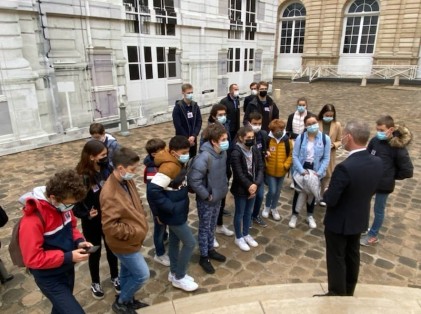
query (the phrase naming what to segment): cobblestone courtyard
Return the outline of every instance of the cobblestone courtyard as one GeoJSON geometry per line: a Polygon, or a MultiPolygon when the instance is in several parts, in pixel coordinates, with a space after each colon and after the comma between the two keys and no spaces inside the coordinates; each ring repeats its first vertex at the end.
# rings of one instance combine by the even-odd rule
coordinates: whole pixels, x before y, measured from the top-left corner
{"type": "MultiPolygon", "coordinates": [[[[343,83],[319,82],[308,84],[275,80],[273,89],[281,88],[281,100],[277,102],[282,120],[294,110],[296,98],[303,96],[308,98],[310,111],[317,114],[324,104],[333,103],[336,107],[339,121],[343,123],[350,119],[359,118],[369,122],[374,127],[375,120],[381,114],[391,114],[397,122],[403,122],[413,133],[414,139],[409,149],[415,169],[414,178],[398,182],[394,193],[389,197],[385,222],[380,234],[380,242],[374,247],[362,247],[360,283],[416,287],[421,289],[421,156],[421,142],[417,139],[421,131],[421,87],[403,87],[395,88],[389,85],[370,85],[361,88],[358,83],[343,83]]],[[[221,253],[227,256],[227,263],[213,262],[217,272],[213,275],[206,275],[198,265],[199,253],[196,249],[188,272],[197,280],[200,287],[194,294],[240,287],[282,283],[295,283],[326,282],[325,248],[322,221],[325,209],[317,206],[314,214],[319,227],[310,231],[301,216],[296,229],[289,229],[288,224],[291,208],[292,192],[286,179],[280,201],[281,221],[277,222],[270,219],[267,228],[253,227],[250,232],[260,245],[249,252],[242,252],[235,246],[233,237],[217,236],[221,253]]],[[[0,157],[3,170],[0,175],[0,192],[1,204],[6,207],[11,221],[0,231],[0,238],[3,244],[0,254],[8,269],[15,275],[15,279],[1,287],[1,313],[46,313],[50,311],[50,303],[42,295],[31,277],[22,270],[11,265],[7,250],[14,221],[21,215],[17,200],[18,196],[38,185],[44,185],[47,179],[58,169],[75,167],[85,140],[72,142],[6,156],[0,157]]],[[[149,215],[150,230],[142,251],[151,270],[151,278],[136,296],[147,302],[153,304],[191,295],[172,287],[167,280],[168,268],[153,261],[154,252],[151,232],[153,228],[152,220],[149,215]]],[[[90,291],[90,277],[87,263],[77,264],[75,294],[87,313],[108,313],[114,297],[105,256],[101,260],[101,277],[106,296],[102,301],[93,300],[90,291]]],[[[134,148],[142,158],[145,154],[144,145],[149,138],[159,137],[167,141],[174,133],[172,122],[134,129],[128,137],[115,136],[122,145],[134,148]]],[[[198,225],[194,197],[191,196],[189,221],[196,235],[198,225]]],[[[145,197],[145,186],[142,181],[142,176],[136,178],[145,207],[149,212],[145,197]]],[[[227,209],[233,213],[233,197],[228,193],[227,209]]],[[[224,222],[232,228],[232,217],[224,217],[224,222]]],[[[343,160],[345,153],[339,150],[339,161],[343,160]]]]}

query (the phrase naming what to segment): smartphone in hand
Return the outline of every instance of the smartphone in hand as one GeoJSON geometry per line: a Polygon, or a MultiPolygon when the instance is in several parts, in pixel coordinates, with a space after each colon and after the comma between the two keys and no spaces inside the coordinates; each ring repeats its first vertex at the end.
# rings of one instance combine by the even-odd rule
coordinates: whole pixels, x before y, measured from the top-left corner
{"type": "Polygon", "coordinates": [[[86,254],[90,254],[95,252],[101,247],[99,246],[94,246],[90,247],[85,247],[84,249],[86,254]]]}

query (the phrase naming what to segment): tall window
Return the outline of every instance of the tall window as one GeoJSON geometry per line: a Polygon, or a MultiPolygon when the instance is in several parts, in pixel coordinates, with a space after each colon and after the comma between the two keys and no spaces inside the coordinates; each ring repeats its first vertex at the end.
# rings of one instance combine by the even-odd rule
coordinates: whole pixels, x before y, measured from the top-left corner
{"type": "Polygon", "coordinates": [[[177,15],[174,9],[174,0],[153,0],[153,4],[156,14],[157,22],[155,30],[157,35],[171,36],[175,36],[176,34],[177,15]]]}
{"type": "Polygon", "coordinates": [[[245,40],[255,40],[255,33],[257,29],[256,18],[256,0],[229,0],[229,4],[228,15],[230,22],[230,29],[228,33],[228,39],[243,39],[242,35],[245,30],[245,40]]]}
{"type": "Polygon", "coordinates": [[[374,48],[378,24],[379,8],[379,3],[375,0],[356,0],[350,5],[345,18],[345,27],[342,53],[370,54],[374,52],[374,48]]]}
{"type": "Polygon", "coordinates": [[[129,77],[131,81],[136,80],[160,78],[172,78],[177,76],[177,71],[176,48],[156,47],[156,48],[149,47],[127,46],[128,59],[129,77]],[[154,66],[156,63],[156,69],[154,73],[154,66]],[[156,53],[155,56],[153,53],[155,48],[156,53]]]}
{"type": "Polygon", "coordinates": [[[227,72],[241,72],[254,71],[254,64],[255,56],[254,49],[250,48],[246,48],[242,51],[244,51],[244,55],[242,57],[241,52],[242,52],[241,48],[229,48],[228,52],[227,61],[227,72]],[[243,62],[243,68],[240,67],[243,62]]]}
{"type": "Polygon", "coordinates": [[[286,7],[282,15],[281,32],[280,49],[280,53],[303,53],[304,40],[305,30],[305,23],[306,9],[302,4],[298,3],[293,3],[286,7]]]}
{"type": "Polygon", "coordinates": [[[126,19],[125,24],[126,32],[130,33],[134,33],[149,34],[150,32],[149,23],[151,18],[150,15],[150,11],[148,7],[148,0],[123,0],[123,4],[125,8],[126,12],[126,19]]]}

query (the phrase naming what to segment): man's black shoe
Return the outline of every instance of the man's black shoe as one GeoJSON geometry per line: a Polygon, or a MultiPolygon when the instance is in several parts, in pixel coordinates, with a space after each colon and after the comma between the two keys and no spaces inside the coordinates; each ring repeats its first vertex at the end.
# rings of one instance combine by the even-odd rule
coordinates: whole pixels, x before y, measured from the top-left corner
{"type": "Polygon", "coordinates": [[[256,217],[252,217],[252,222],[262,227],[266,228],[267,226],[267,225],[263,220],[260,215],[256,217]]]}
{"type": "Polygon", "coordinates": [[[10,281],[15,277],[11,274],[8,274],[5,278],[1,278],[1,284],[5,284],[6,282],[10,281]]]}
{"type": "Polygon", "coordinates": [[[226,257],[223,255],[217,252],[215,251],[217,250],[212,250],[208,251],[208,256],[209,258],[217,261],[224,262],[226,261],[226,257]]]}
{"type": "Polygon", "coordinates": [[[337,296],[336,294],[332,292],[329,292],[325,294],[316,294],[312,296],[314,297],[324,297],[333,296],[337,296]]]}
{"type": "Polygon", "coordinates": [[[215,273],[215,270],[210,261],[208,257],[205,257],[201,256],[199,262],[199,264],[203,269],[206,273],[211,274],[215,273]]]}

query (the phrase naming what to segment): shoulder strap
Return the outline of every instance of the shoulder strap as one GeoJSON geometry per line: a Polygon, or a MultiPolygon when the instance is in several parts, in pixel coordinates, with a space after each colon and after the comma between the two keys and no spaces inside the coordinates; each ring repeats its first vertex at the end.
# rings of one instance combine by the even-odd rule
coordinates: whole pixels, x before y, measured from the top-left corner
{"type": "Polygon", "coordinates": [[[322,138],[323,146],[326,146],[326,134],[324,133],[322,133],[322,138]]]}
{"type": "Polygon", "coordinates": [[[287,159],[290,153],[290,144],[289,137],[286,137],[286,139],[284,143],[285,143],[286,155],[287,159]]]}
{"type": "Polygon", "coordinates": [[[44,229],[45,231],[46,225],[45,221],[41,214],[38,210],[35,210],[35,213],[39,218],[40,219],[44,229]]]}

